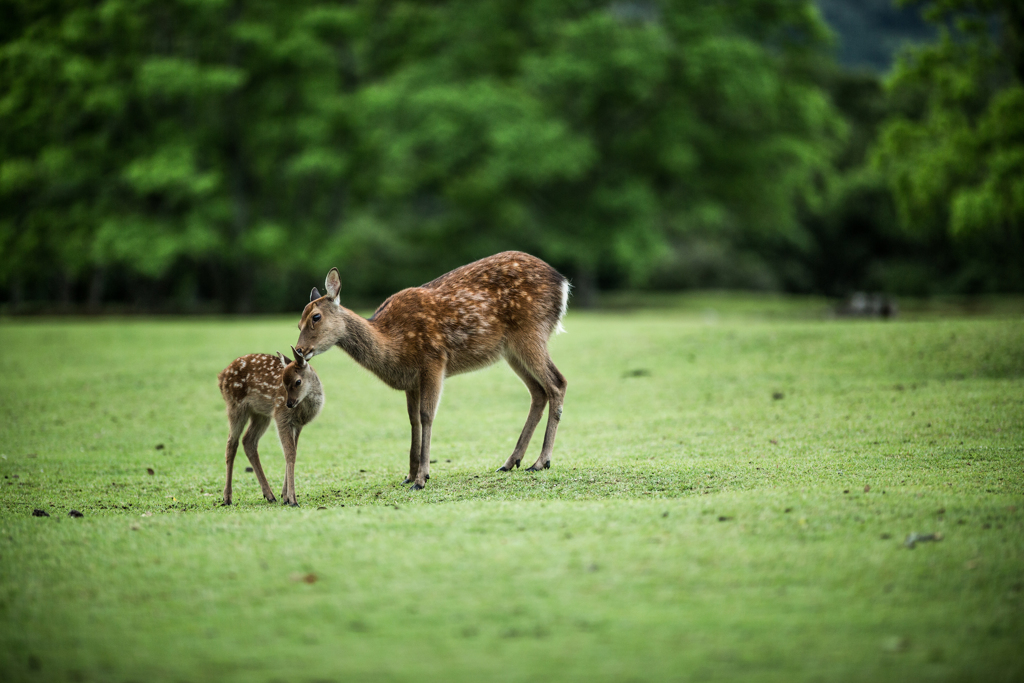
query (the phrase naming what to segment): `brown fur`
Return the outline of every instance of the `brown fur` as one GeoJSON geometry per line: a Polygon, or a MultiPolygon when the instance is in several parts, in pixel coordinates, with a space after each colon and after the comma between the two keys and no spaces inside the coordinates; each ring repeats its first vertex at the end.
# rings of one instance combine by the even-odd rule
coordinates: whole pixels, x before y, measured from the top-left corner
{"type": "Polygon", "coordinates": [[[259,482],[264,496],[270,502],[276,501],[260,464],[257,447],[272,418],[276,424],[286,461],[285,483],[282,492],[283,503],[297,505],[294,484],[294,470],[298,438],[302,428],[317,416],[323,404],[323,393],[319,378],[303,356],[296,354],[296,360],[292,361],[283,355],[251,354],[236,359],[218,375],[218,383],[226,405],[230,430],[226,450],[226,484],[223,496],[223,505],[232,504],[232,471],[240,436],[247,422],[251,424],[241,443],[259,482]]]}
{"type": "Polygon", "coordinates": [[[532,400],[529,416],[513,453],[500,469],[505,471],[518,467],[546,405],[550,406],[542,453],[530,470],[548,469],[567,383],[548,355],[547,342],[564,315],[569,286],[567,279],[540,259],[521,252],[506,252],[460,267],[420,287],[408,288],[389,297],[368,321],[340,305],[340,279],[336,269],[331,270],[326,279],[327,294],[321,297],[315,288],[300,320],[296,352],[318,355],[337,345],[394,389],[405,391],[412,430],[408,482],[421,489],[429,477],[430,432],[445,377],[483,368],[503,357],[530,390],[532,400]]]}

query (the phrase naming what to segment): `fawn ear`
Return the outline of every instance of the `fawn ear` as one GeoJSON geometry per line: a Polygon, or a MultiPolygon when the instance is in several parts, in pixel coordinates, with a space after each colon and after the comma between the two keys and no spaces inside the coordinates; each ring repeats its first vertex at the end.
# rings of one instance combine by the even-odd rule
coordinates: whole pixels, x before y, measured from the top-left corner
{"type": "Polygon", "coordinates": [[[326,278],[325,285],[327,291],[327,295],[334,299],[335,304],[341,305],[339,295],[341,288],[341,281],[338,269],[336,267],[331,269],[326,278]]]}
{"type": "Polygon", "coordinates": [[[297,367],[301,368],[305,368],[307,365],[307,359],[292,346],[291,348],[295,356],[295,363],[297,367]]]}
{"type": "Polygon", "coordinates": [[[311,292],[310,297],[310,302],[314,301],[317,299],[321,298],[321,295],[319,291],[316,287],[314,287],[311,292]]]}
{"type": "Polygon", "coordinates": [[[285,356],[280,352],[278,350],[277,354],[282,364],[282,366],[286,366],[292,362],[289,358],[285,356]]]}

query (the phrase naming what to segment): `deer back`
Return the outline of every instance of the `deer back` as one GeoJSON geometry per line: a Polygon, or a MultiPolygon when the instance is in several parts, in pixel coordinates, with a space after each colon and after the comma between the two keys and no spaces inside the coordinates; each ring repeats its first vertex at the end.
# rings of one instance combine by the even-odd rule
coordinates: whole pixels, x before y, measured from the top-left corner
{"type": "Polygon", "coordinates": [[[327,275],[327,295],[312,300],[302,313],[298,348],[321,354],[336,343],[395,388],[404,388],[419,369],[442,361],[447,375],[470,371],[498,360],[510,344],[543,347],[552,333],[559,329],[567,302],[569,286],[567,279],[540,259],[521,252],[506,252],[460,267],[420,287],[405,289],[388,298],[367,322],[340,306],[340,283],[336,269],[327,275]]]}

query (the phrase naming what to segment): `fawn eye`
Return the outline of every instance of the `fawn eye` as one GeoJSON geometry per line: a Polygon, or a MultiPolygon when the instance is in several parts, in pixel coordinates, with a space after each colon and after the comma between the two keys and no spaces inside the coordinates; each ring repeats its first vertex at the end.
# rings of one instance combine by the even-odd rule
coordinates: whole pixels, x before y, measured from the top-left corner
{"type": "Polygon", "coordinates": [[[294,386],[298,387],[301,383],[301,379],[297,379],[295,382],[294,386]]]}
{"type": "Polygon", "coordinates": [[[320,321],[322,316],[318,313],[315,313],[312,318],[313,322],[318,322],[320,321]]]}

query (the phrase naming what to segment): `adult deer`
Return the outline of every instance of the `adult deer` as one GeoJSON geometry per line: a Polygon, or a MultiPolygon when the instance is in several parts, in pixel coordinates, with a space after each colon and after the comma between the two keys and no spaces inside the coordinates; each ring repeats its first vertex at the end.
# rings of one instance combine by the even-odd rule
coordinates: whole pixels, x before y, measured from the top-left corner
{"type": "Polygon", "coordinates": [[[311,357],[338,346],[389,386],[406,392],[408,412],[412,430],[409,473],[404,483],[411,483],[413,489],[422,489],[428,479],[431,427],[440,399],[444,378],[488,366],[503,357],[528,388],[532,399],[528,417],[512,454],[497,471],[507,471],[519,466],[546,405],[550,408],[540,457],[528,470],[535,471],[549,468],[567,383],[548,355],[547,342],[554,331],[560,331],[570,288],[568,280],[545,262],[522,252],[504,252],[460,267],[424,285],[400,291],[385,300],[369,320],[361,317],[340,305],[341,280],[336,267],[326,275],[326,296],[314,288],[300,319],[296,353],[311,357]]]}

